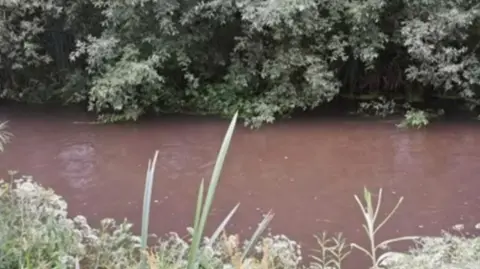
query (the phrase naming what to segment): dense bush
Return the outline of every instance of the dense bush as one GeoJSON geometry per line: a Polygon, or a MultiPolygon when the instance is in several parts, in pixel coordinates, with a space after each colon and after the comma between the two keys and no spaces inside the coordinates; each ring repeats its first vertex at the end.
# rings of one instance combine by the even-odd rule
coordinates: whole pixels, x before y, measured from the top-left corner
{"type": "Polygon", "coordinates": [[[479,102],[478,93],[480,81],[480,5],[475,0],[365,0],[343,1],[296,0],[280,1],[248,0],[227,1],[151,0],[2,0],[0,4],[0,77],[1,97],[30,102],[59,101],[69,103],[86,102],[89,110],[97,112],[103,120],[135,119],[149,111],[177,111],[231,115],[238,109],[248,125],[258,126],[299,109],[313,108],[338,96],[371,100],[382,97],[410,102],[432,97],[460,99],[472,110],[479,102]]]}
{"type": "Polygon", "coordinates": [[[102,220],[102,228],[98,230],[91,228],[86,222],[85,218],[80,216],[72,220],[67,217],[67,205],[65,201],[51,190],[45,189],[26,178],[20,178],[11,183],[1,182],[0,203],[0,209],[2,216],[0,223],[0,251],[1,255],[0,268],[72,268],[76,258],[87,259],[93,264],[97,264],[102,268],[113,268],[113,258],[117,264],[127,265],[134,256],[135,252],[139,250],[138,243],[139,239],[129,232],[131,224],[122,224],[118,225],[112,220],[102,220]]]}

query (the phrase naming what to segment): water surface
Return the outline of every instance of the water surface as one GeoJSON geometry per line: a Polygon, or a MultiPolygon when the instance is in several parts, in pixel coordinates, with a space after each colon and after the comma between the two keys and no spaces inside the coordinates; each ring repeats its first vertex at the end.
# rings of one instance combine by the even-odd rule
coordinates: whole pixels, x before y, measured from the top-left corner
{"type": "MultiPolygon", "coordinates": [[[[332,233],[342,231],[349,241],[366,243],[361,226],[362,216],[352,195],[362,193],[364,187],[374,190],[384,189],[384,206],[390,210],[401,195],[405,197],[404,203],[379,235],[383,238],[402,235],[439,235],[440,231],[462,222],[470,233],[480,218],[479,176],[480,172],[480,126],[466,123],[442,123],[420,131],[398,130],[390,121],[363,121],[348,119],[309,119],[287,121],[254,131],[238,126],[230,148],[210,220],[211,228],[220,221],[237,202],[242,203],[228,230],[232,232],[240,232],[243,237],[250,236],[264,213],[271,209],[275,214],[271,227],[273,233],[285,234],[301,243],[305,254],[311,254],[307,249],[315,247],[313,234],[326,230],[332,233]]],[[[135,230],[139,232],[144,179],[147,162],[156,148],[160,151],[154,184],[151,223],[151,231],[160,235],[173,230],[184,235],[186,226],[191,225],[197,188],[202,178],[209,179],[228,121],[216,120],[196,117],[166,117],[134,124],[104,125],[82,124],[78,122],[91,120],[82,114],[53,111],[33,111],[2,108],[2,117],[10,121],[11,130],[15,135],[13,142],[0,157],[0,167],[4,176],[7,170],[17,170],[24,174],[33,175],[35,179],[66,197],[72,215],[85,214],[93,225],[104,217],[127,218],[135,223],[135,230]]],[[[347,261],[347,268],[356,268],[366,260],[358,252],[347,261]]]]}

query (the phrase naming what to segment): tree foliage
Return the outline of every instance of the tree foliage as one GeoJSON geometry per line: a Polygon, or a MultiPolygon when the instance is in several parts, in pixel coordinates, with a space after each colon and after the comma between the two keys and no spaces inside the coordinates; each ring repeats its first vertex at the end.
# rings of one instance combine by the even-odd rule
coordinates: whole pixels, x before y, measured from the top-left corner
{"type": "Polygon", "coordinates": [[[228,116],[238,109],[248,125],[255,127],[289,114],[298,109],[312,109],[340,95],[347,96],[370,95],[391,98],[404,98],[408,101],[420,100],[426,96],[446,96],[465,100],[472,110],[479,104],[480,72],[480,4],[474,0],[363,0],[341,1],[309,0],[204,0],[0,0],[0,85],[2,98],[31,102],[46,102],[85,103],[105,121],[133,119],[151,111],[210,113],[228,116]]]}

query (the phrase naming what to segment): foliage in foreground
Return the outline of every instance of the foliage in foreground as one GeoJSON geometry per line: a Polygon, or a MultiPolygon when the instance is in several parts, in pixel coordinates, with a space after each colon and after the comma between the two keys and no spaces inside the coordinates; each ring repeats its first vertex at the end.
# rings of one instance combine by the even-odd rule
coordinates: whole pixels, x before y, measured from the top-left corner
{"type": "MultiPolygon", "coordinates": [[[[67,216],[67,205],[63,198],[57,195],[51,189],[46,189],[27,176],[0,184],[0,269],[24,268],[25,269],[74,268],[75,260],[80,259],[81,268],[137,268],[141,263],[141,238],[131,232],[132,225],[126,222],[118,223],[111,219],[106,219],[101,222],[100,228],[91,228],[84,216],[78,216],[71,219],[67,216]]],[[[212,269],[292,269],[302,268],[319,269],[341,269],[341,262],[351,250],[342,237],[330,237],[325,234],[317,237],[319,245],[314,262],[306,266],[302,265],[303,257],[300,245],[284,235],[264,235],[247,257],[241,262],[241,254],[245,252],[249,244],[248,239],[242,242],[238,236],[222,233],[219,240],[212,245],[210,238],[204,237],[199,248],[202,253],[205,266],[212,269]]],[[[468,238],[445,233],[443,237],[434,238],[426,237],[418,240],[418,245],[408,254],[398,255],[391,259],[383,259],[382,265],[389,269],[476,269],[480,264],[480,238],[468,238]]],[[[187,269],[191,240],[173,232],[158,240],[156,244],[148,249],[147,262],[148,268],[156,268],[187,269]]]]}
{"type": "Polygon", "coordinates": [[[364,97],[369,101],[383,96],[389,101],[422,102],[429,98],[456,99],[467,108],[473,110],[480,104],[480,4],[475,0],[375,0],[329,1],[307,0],[272,1],[256,0],[221,1],[172,0],[168,1],[146,0],[122,1],[112,0],[1,0],[0,5],[0,97],[18,101],[37,102],[59,101],[66,103],[84,103],[104,121],[134,120],[149,111],[183,111],[199,113],[212,113],[230,116],[237,110],[250,126],[259,126],[298,110],[312,109],[340,95],[350,98],[364,97]]]}
{"type": "Polygon", "coordinates": [[[393,259],[386,263],[388,269],[435,269],[473,269],[480,268],[480,237],[473,237],[469,238],[462,236],[456,236],[445,232],[441,237],[427,237],[421,238],[418,242],[418,246],[409,252],[408,255],[399,255],[393,259]]]}
{"type": "MultiPolygon", "coordinates": [[[[74,268],[75,262],[78,258],[81,268],[137,268],[142,262],[142,252],[141,237],[134,235],[131,231],[132,224],[126,222],[118,223],[111,219],[106,219],[102,221],[99,229],[91,228],[84,216],[78,216],[71,219],[67,216],[67,203],[51,190],[43,187],[29,178],[23,177],[7,182],[1,182],[0,203],[0,269],[21,269],[74,268]]],[[[214,243],[210,237],[203,237],[197,251],[201,252],[202,266],[214,269],[266,269],[271,268],[292,269],[301,268],[302,256],[300,245],[284,235],[267,235],[262,237],[249,252],[250,240],[241,241],[237,235],[228,235],[224,231],[214,243]],[[250,253],[245,258],[241,257],[243,253],[250,253]]],[[[185,269],[189,268],[189,254],[192,248],[191,238],[184,238],[175,233],[170,233],[147,250],[147,268],[160,268],[185,269]]],[[[347,247],[340,237],[335,237],[335,243],[323,236],[326,257],[319,255],[319,260],[329,265],[338,264],[340,269],[341,263],[331,253],[343,252],[347,247]]],[[[307,268],[324,269],[319,263],[313,263],[307,268]]]]}

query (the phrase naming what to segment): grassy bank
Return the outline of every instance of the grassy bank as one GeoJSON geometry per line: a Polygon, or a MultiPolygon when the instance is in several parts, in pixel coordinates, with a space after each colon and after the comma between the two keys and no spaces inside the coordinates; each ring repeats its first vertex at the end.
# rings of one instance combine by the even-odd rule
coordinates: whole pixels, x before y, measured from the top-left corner
{"type": "MultiPolygon", "coordinates": [[[[220,179],[222,169],[237,119],[236,114],[230,124],[220,149],[210,181],[200,183],[195,213],[192,217],[192,227],[187,228],[190,236],[184,238],[175,233],[168,234],[152,245],[148,245],[151,190],[154,183],[157,152],[149,162],[145,180],[145,188],[142,218],[142,232],[138,236],[131,231],[132,224],[126,222],[118,223],[112,219],[103,220],[99,228],[93,228],[82,215],[69,219],[66,201],[50,189],[46,189],[29,177],[18,177],[12,172],[10,178],[0,183],[0,269],[67,268],[108,268],[223,269],[340,269],[345,258],[355,250],[369,256],[372,268],[409,269],[469,269],[480,268],[480,239],[448,234],[438,238],[408,236],[377,242],[376,234],[387,222],[401,204],[403,197],[384,219],[379,216],[382,198],[382,189],[374,194],[366,189],[362,195],[353,197],[365,217],[357,222],[364,227],[370,243],[364,246],[349,242],[340,235],[330,237],[325,233],[318,235],[318,250],[307,265],[299,244],[284,235],[270,235],[263,233],[274,217],[273,213],[266,214],[250,237],[243,241],[236,235],[229,235],[224,229],[240,205],[234,207],[211,235],[204,232],[210,210],[220,179]],[[404,240],[417,242],[416,247],[409,253],[397,253],[389,251],[388,247],[393,243],[404,240]]],[[[7,143],[11,136],[2,124],[0,136],[2,144],[7,143]]]]}

